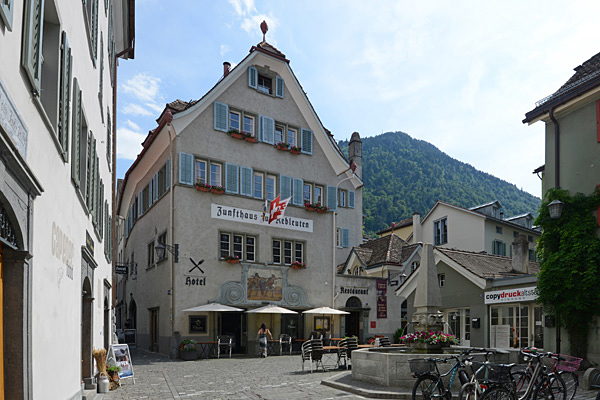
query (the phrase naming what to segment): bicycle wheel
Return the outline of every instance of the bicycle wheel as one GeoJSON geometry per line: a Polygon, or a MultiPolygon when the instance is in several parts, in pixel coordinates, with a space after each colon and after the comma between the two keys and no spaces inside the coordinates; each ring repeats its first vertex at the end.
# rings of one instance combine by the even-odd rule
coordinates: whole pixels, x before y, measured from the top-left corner
{"type": "Polygon", "coordinates": [[[416,400],[423,399],[421,400],[440,399],[445,392],[442,380],[432,375],[427,374],[419,376],[413,387],[412,394],[412,400],[416,400]]]}
{"type": "Polygon", "coordinates": [[[566,387],[564,382],[559,375],[551,375],[543,378],[538,384],[535,389],[533,393],[533,400],[543,399],[554,400],[566,400],[566,387]]]}
{"type": "Polygon", "coordinates": [[[511,371],[511,378],[514,383],[515,387],[515,391],[518,397],[522,397],[530,383],[530,376],[524,371],[511,371]]]}
{"type": "Polygon", "coordinates": [[[478,400],[515,400],[517,399],[514,393],[509,389],[503,386],[497,386],[490,388],[484,392],[478,400]]]}
{"type": "Polygon", "coordinates": [[[458,400],[477,400],[477,394],[476,387],[474,382],[467,382],[460,388],[458,400]]]}
{"type": "Polygon", "coordinates": [[[575,396],[578,386],[578,376],[574,372],[566,371],[559,371],[559,375],[564,382],[566,387],[566,392],[567,400],[573,400],[575,396]]]}

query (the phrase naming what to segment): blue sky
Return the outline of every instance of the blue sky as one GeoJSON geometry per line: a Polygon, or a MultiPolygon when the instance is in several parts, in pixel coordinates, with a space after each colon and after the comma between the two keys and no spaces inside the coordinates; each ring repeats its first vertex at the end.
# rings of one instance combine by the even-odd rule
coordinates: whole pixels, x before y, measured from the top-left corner
{"type": "Polygon", "coordinates": [[[391,131],[403,131],[415,138],[428,141],[452,157],[514,184],[537,196],[541,196],[541,181],[531,172],[544,163],[544,123],[528,126],[521,123],[525,113],[534,108],[535,102],[557,90],[573,73],[573,69],[600,51],[597,17],[600,13],[600,1],[504,1],[495,3],[478,1],[330,1],[178,0],[174,1],[136,0],[135,60],[121,61],[118,72],[117,173],[121,179],[134,160],[148,131],[156,127],[156,119],[168,101],[199,99],[221,78],[225,60],[234,66],[246,56],[250,48],[262,40],[259,24],[265,19],[269,26],[267,40],[285,54],[325,127],[332,131],[337,140],[346,139],[356,130],[364,137],[391,131]]]}

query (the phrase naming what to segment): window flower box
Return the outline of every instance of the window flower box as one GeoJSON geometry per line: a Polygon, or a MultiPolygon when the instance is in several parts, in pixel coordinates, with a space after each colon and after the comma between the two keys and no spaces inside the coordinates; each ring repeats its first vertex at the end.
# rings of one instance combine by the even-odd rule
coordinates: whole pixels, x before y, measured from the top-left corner
{"type": "Polygon", "coordinates": [[[240,259],[236,256],[228,256],[224,259],[230,264],[238,264],[240,261],[240,259]]]}
{"type": "Polygon", "coordinates": [[[274,146],[279,150],[284,151],[288,151],[288,149],[289,145],[287,143],[279,142],[274,146]]]}
{"type": "Polygon", "coordinates": [[[211,186],[201,182],[199,182],[195,184],[196,190],[204,192],[210,192],[211,188],[211,186]]]}
{"type": "Polygon", "coordinates": [[[314,205],[310,203],[305,203],[305,210],[308,211],[315,211],[316,209],[315,210],[315,205],[314,205]]]}
{"type": "Polygon", "coordinates": [[[295,261],[289,266],[293,269],[305,269],[306,267],[305,263],[297,262],[299,261],[295,261]]]}
{"type": "Polygon", "coordinates": [[[301,148],[300,147],[292,146],[289,151],[291,152],[289,153],[296,154],[300,154],[301,150],[301,148]]]}
{"type": "Polygon", "coordinates": [[[244,133],[241,132],[236,129],[230,129],[227,133],[233,138],[243,140],[245,137],[244,133]]]}
{"type": "Polygon", "coordinates": [[[317,204],[315,207],[315,211],[318,213],[325,213],[330,209],[326,206],[321,206],[317,204]]]}
{"type": "Polygon", "coordinates": [[[212,186],[211,185],[210,192],[214,194],[221,195],[225,192],[225,188],[221,186],[212,186]]]}
{"type": "Polygon", "coordinates": [[[258,142],[258,138],[255,136],[249,133],[245,133],[245,139],[247,142],[256,143],[258,142]]]}

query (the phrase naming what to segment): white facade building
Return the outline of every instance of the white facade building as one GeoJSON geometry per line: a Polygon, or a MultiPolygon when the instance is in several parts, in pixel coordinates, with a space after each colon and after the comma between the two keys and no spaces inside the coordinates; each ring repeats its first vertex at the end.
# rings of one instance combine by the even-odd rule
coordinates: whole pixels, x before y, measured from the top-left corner
{"type": "Polygon", "coordinates": [[[114,91],[117,58],[133,58],[134,0],[3,0],[0,4],[0,170],[0,274],[3,278],[0,287],[0,399],[78,399],[84,396],[84,385],[91,389],[96,367],[92,357],[92,348],[105,348],[111,343],[112,263],[111,264],[114,154],[114,91]]]}

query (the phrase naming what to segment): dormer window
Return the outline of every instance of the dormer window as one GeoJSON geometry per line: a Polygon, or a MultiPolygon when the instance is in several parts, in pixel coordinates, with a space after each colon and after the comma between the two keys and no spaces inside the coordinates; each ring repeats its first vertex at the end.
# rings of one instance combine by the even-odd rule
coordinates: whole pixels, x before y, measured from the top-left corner
{"type": "Polygon", "coordinates": [[[262,92],[268,94],[272,94],[272,79],[262,75],[258,75],[258,85],[257,89],[262,92]]]}

